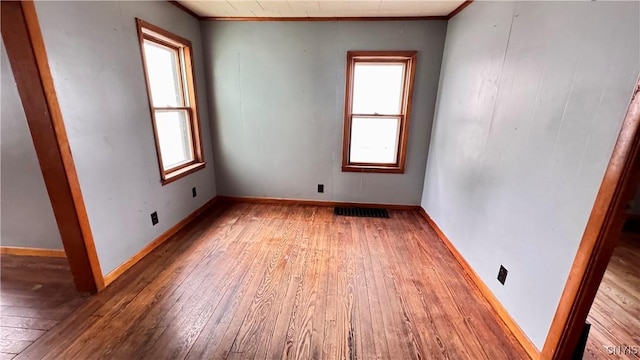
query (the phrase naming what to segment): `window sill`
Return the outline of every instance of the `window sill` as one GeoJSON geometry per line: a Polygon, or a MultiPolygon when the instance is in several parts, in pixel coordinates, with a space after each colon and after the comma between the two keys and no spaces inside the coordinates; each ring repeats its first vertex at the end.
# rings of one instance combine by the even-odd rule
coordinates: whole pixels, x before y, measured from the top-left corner
{"type": "Polygon", "coordinates": [[[358,165],[342,165],[342,172],[349,172],[372,173],[385,173],[404,174],[404,167],[384,167],[380,166],[358,165]]]}
{"type": "Polygon", "coordinates": [[[163,186],[179,179],[197,171],[204,168],[206,164],[204,161],[199,163],[195,163],[177,170],[165,175],[161,182],[163,186]]]}

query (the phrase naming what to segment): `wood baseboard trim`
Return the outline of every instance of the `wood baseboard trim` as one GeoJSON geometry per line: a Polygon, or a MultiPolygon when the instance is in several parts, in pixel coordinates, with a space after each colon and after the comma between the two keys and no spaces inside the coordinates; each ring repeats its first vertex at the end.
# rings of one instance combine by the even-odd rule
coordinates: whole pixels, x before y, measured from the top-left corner
{"type": "Polygon", "coordinates": [[[541,353],[506,310],[502,304],[479,276],[471,267],[465,259],[456,248],[435,222],[421,206],[419,211],[422,216],[427,222],[463,268],[472,281],[478,288],[482,294],[489,303],[499,317],[532,359],[536,360],[540,358],[541,353]]]}
{"type": "Polygon", "coordinates": [[[190,214],[182,220],[167,230],[133,256],[106,275],[104,278],[105,287],[109,285],[148,254],[183,228],[196,218],[199,215],[220,201],[220,198],[216,196],[190,214]]]}
{"type": "Polygon", "coordinates": [[[65,127],[65,122],[61,112],[42,34],[34,1],[1,1],[0,5],[1,9],[1,33],[14,77],[20,100],[23,105],[26,121],[50,201],[72,276],[77,290],[84,292],[95,293],[103,287],[103,276],[101,272],[90,225],[65,127]]]}
{"type": "Polygon", "coordinates": [[[28,256],[48,257],[59,258],[66,258],[66,254],[64,250],[33,248],[18,247],[0,246],[0,254],[5,255],[28,256]]]}
{"type": "Polygon", "coordinates": [[[317,200],[291,199],[260,197],[246,197],[224,196],[219,196],[220,200],[225,202],[236,203],[240,202],[265,204],[284,205],[316,206],[328,207],[341,206],[345,206],[371,208],[385,208],[391,210],[401,210],[416,211],[422,208],[418,205],[383,204],[367,203],[344,202],[317,200]]]}

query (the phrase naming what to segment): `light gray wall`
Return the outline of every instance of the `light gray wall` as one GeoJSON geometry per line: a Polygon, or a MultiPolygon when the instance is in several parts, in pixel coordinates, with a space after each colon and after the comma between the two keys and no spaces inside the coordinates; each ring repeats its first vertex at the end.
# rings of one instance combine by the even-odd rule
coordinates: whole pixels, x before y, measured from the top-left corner
{"type": "Polygon", "coordinates": [[[89,218],[102,271],[105,275],[135,254],[155,238],[216,195],[207,107],[199,24],[196,20],[168,2],[115,2],[37,2],[36,6],[54,81],[89,218]],[[150,115],[149,106],[135,22],[135,16],[192,41],[194,47],[195,75],[200,104],[199,109],[206,168],[165,186],[161,185],[150,115]],[[150,217],[152,211],[158,211],[159,224],[152,227],[150,217]],[[191,190],[192,186],[197,186],[198,196],[192,199],[191,190]]]}
{"type": "Polygon", "coordinates": [[[220,194],[227,195],[403,204],[419,204],[423,181],[446,27],[446,21],[325,22],[251,22],[209,21],[202,23],[203,44],[207,67],[207,84],[209,91],[209,109],[212,114],[217,186],[220,194]],[[341,166],[346,54],[348,50],[418,50],[418,64],[413,99],[405,174],[376,174],[342,173],[341,166]],[[316,184],[325,184],[325,193],[317,193],[316,184]]]}
{"type": "Polygon", "coordinates": [[[449,22],[441,74],[437,106],[422,199],[422,205],[536,345],[542,347],[626,111],[639,70],[640,2],[474,2],[449,22]],[[496,278],[501,263],[510,271],[505,286],[500,285],[496,278]]]}
{"type": "Polygon", "coordinates": [[[63,247],[49,198],[26,120],[25,115],[3,41],[2,41],[0,62],[1,74],[0,104],[0,163],[1,169],[0,190],[1,224],[0,245],[5,246],[50,249],[62,249],[63,247]]]}

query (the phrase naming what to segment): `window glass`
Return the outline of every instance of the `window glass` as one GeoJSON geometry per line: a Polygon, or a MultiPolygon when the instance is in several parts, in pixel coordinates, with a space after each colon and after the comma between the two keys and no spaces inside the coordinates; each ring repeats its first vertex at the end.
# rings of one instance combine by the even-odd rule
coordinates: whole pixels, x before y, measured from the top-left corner
{"type": "Polygon", "coordinates": [[[345,113],[343,137],[342,171],[393,173],[404,173],[408,136],[410,112],[417,51],[347,51],[345,113]]]}
{"type": "Polygon", "coordinates": [[[352,114],[378,114],[397,115],[401,113],[404,76],[404,69],[405,67],[403,63],[356,63],[354,68],[353,97],[353,101],[352,114]]]}
{"type": "Polygon", "coordinates": [[[186,110],[156,110],[155,115],[156,126],[164,170],[172,168],[184,163],[192,161],[194,158],[191,142],[191,133],[186,110]]]}
{"type": "Polygon", "coordinates": [[[180,81],[178,73],[178,52],[174,49],[146,40],[144,41],[145,55],[148,75],[151,91],[152,101],[154,107],[173,107],[182,106],[181,95],[180,81]]]}
{"type": "Polygon", "coordinates": [[[400,118],[374,117],[353,117],[351,135],[350,162],[355,163],[365,163],[392,164],[396,163],[397,156],[400,122],[400,118]]]}

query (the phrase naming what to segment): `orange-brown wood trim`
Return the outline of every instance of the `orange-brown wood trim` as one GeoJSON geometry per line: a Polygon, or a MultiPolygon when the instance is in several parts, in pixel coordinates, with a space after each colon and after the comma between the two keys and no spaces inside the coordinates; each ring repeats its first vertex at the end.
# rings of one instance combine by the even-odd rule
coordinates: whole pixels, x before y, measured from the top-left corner
{"type": "Polygon", "coordinates": [[[34,248],[16,247],[4,246],[0,246],[0,254],[6,255],[25,256],[47,257],[62,258],[66,258],[66,254],[64,250],[48,249],[34,248]]]}
{"type": "Polygon", "coordinates": [[[620,234],[626,216],[624,209],[626,204],[633,197],[639,181],[640,159],[639,153],[640,143],[640,78],[634,92],[620,132],[593,207],[575,258],[542,351],[542,358],[562,360],[571,358],[601,281],[620,234]]]}
{"type": "Polygon", "coordinates": [[[352,103],[351,98],[353,90],[353,78],[355,63],[352,59],[352,53],[348,52],[347,54],[345,76],[345,95],[343,127],[342,156],[342,171],[347,171],[352,167],[348,166],[350,153],[351,131],[351,125],[352,103]]]}
{"type": "Polygon", "coordinates": [[[473,0],[468,0],[464,2],[446,16],[421,16],[399,17],[390,16],[382,17],[213,17],[201,16],[177,1],[167,1],[198,20],[210,20],[215,21],[219,20],[224,21],[392,21],[415,20],[449,20],[473,2],[473,0]]]}
{"type": "Polygon", "coordinates": [[[419,211],[422,216],[438,236],[455,258],[469,277],[492,307],[497,315],[532,359],[538,359],[540,356],[540,352],[530,339],[526,335],[484,282],[468,263],[464,257],[460,253],[431,217],[426,212],[421,206],[419,211]]]}
{"type": "Polygon", "coordinates": [[[145,81],[147,92],[155,144],[161,184],[165,185],[184,177],[205,167],[204,153],[202,147],[197,95],[194,71],[195,71],[191,41],[138,18],[136,18],[136,24],[145,81]],[[180,65],[179,72],[186,81],[186,89],[181,82],[181,95],[184,106],[169,108],[164,107],[158,108],[154,107],[152,99],[152,92],[147,71],[147,67],[144,43],[145,39],[152,41],[157,41],[171,47],[182,50],[183,60],[178,62],[180,65]],[[189,121],[191,130],[191,139],[194,155],[194,160],[165,171],[162,158],[155,117],[155,113],[157,109],[163,110],[174,109],[188,110],[189,121]],[[149,31],[155,33],[150,35],[149,31]]]}
{"type": "Polygon", "coordinates": [[[136,19],[136,24],[138,35],[139,44],[144,77],[146,86],[150,113],[150,117],[152,125],[152,129],[154,134],[154,141],[156,149],[156,155],[159,168],[160,178],[161,181],[165,180],[165,172],[161,154],[160,153],[160,146],[155,118],[155,112],[152,100],[151,90],[149,78],[147,71],[147,66],[144,45],[144,41],[145,35],[142,30],[143,27],[147,27],[156,32],[163,29],[155,29],[155,26],[147,23],[140,19],[136,19]]]}
{"type": "Polygon", "coordinates": [[[183,228],[205,211],[220,201],[218,197],[214,197],[202,206],[197,209],[182,220],[163,233],[142,249],[132,257],[120,265],[104,277],[104,281],[107,286],[114,281],[148,254],[183,228]]]}
{"type": "Polygon", "coordinates": [[[203,163],[194,163],[175,171],[174,171],[166,176],[165,179],[161,180],[163,186],[175,181],[197,171],[205,167],[207,163],[201,162],[203,163]]]}
{"type": "Polygon", "coordinates": [[[388,17],[200,17],[200,20],[223,21],[402,21],[441,20],[447,20],[448,16],[424,16],[392,17],[386,16],[388,17]]]}
{"type": "Polygon", "coordinates": [[[446,16],[445,18],[448,20],[452,18],[459,13],[465,8],[470,5],[473,1],[474,0],[466,0],[459,6],[446,16]]]}
{"type": "Polygon", "coordinates": [[[170,0],[168,2],[180,9],[191,16],[199,20],[202,20],[203,18],[193,11],[180,3],[178,1],[174,1],[170,0]]]}
{"type": "Polygon", "coordinates": [[[20,97],[22,102],[34,145],[75,284],[79,291],[95,293],[104,287],[103,279],[77,175],[56,93],[33,1],[11,2],[1,1],[1,31],[20,97]]]}
{"type": "Polygon", "coordinates": [[[343,172],[384,173],[404,173],[405,166],[409,124],[416,67],[417,51],[347,51],[345,79],[345,97],[343,131],[342,163],[341,168],[343,172]],[[398,146],[395,164],[361,164],[349,162],[352,121],[354,115],[352,111],[353,81],[355,64],[360,62],[400,62],[405,63],[405,72],[402,99],[401,114],[397,116],[400,122],[398,137],[398,146]]]}
{"type": "Polygon", "coordinates": [[[373,173],[384,173],[403,174],[405,170],[396,166],[369,165],[357,165],[349,164],[351,165],[342,166],[342,171],[345,172],[373,173]]]}
{"type": "MultiPolygon", "coordinates": [[[[183,46],[187,46],[191,47],[191,41],[188,39],[182,37],[150,23],[136,17],[136,23],[138,28],[143,28],[155,33],[167,39],[162,40],[165,42],[170,41],[172,45],[178,47],[183,46]]],[[[144,30],[141,30],[142,36],[150,36],[157,39],[157,37],[152,34],[145,33],[144,30]]]]}
{"type": "Polygon", "coordinates": [[[204,168],[205,161],[204,152],[202,148],[202,139],[200,117],[198,106],[199,102],[197,90],[195,71],[196,71],[193,53],[193,49],[190,43],[184,50],[184,55],[187,86],[187,94],[189,98],[189,106],[191,110],[192,123],[191,121],[192,138],[195,157],[200,164],[201,162],[204,168]]]}
{"type": "Polygon", "coordinates": [[[400,143],[398,145],[399,149],[398,162],[399,167],[404,172],[406,160],[407,147],[409,135],[408,133],[411,116],[412,103],[416,69],[417,67],[417,50],[409,57],[408,67],[405,71],[410,72],[405,76],[404,93],[405,93],[404,100],[404,108],[402,122],[399,132],[400,143]]]}
{"type": "Polygon", "coordinates": [[[364,207],[367,208],[384,208],[392,210],[403,210],[416,211],[421,207],[418,205],[382,204],[370,203],[344,202],[316,200],[296,199],[270,198],[262,197],[246,197],[224,196],[219,196],[220,201],[235,203],[234,202],[258,203],[263,204],[288,205],[313,206],[331,207],[338,206],[364,207]]]}

